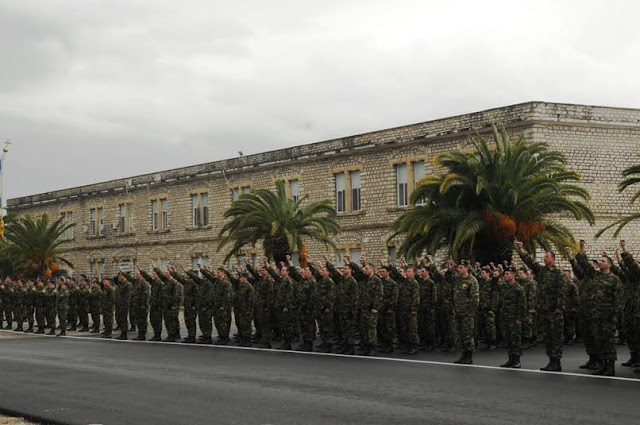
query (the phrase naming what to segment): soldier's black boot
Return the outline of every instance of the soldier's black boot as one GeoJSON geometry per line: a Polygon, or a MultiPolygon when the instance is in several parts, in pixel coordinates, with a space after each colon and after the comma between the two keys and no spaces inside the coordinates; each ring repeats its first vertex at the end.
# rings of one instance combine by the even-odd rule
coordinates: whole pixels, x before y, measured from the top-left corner
{"type": "Polygon", "coordinates": [[[211,336],[208,336],[204,337],[199,341],[198,340],[198,344],[212,344],[212,340],[211,336]]]}
{"type": "Polygon", "coordinates": [[[467,353],[467,351],[463,351],[460,358],[452,363],[457,364],[465,364],[462,362],[466,361],[467,353]]]}
{"type": "Polygon", "coordinates": [[[136,330],[136,325],[134,324],[132,324],[129,330],[129,332],[136,332],[137,328],[136,330]]]}
{"type": "Polygon", "coordinates": [[[630,352],[631,356],[630,358],[627,362],[621,363],[621,366],[627,367],[631,367],[632,366],[638,362],[638,353],[633,351],[630,352]]]}
{"type": "Polygon", "coordinates": [[[541,370],[553,372],[561,372],[562,370],[560,358],[556,357],[551,357],[550,362],[550,363],[546,368],[542,368],[541,370]]]}
{"type": "Polygon", "coordinates": [[[348,355],[354,355],[355,353],[354,345],[352,344],[347,344],[346,347],[345,351],[341,354],[348,355]]]}
{"type": "Polygon", "coordinates": [[[139,341],[145,341],[146,339],[146,332],[142,330],[139,330],[138,333],[137,337],[132,340],[139,341]]]}
{"type": "Polygon", "coordinates": [[[322,344],[321,349],[320,351],[323,353],[331,353],[332,349],[332,344],[322,344]]]}
{"type": "Polygon", "coordinates": [[[106,331],[105,329],[105,331],[101,336],[101,338],[108,338],[108,339],[112,338],[112,332],[110,331],[106,331]]]}
{"type": "Polygon", "coordinates": [[[14,331],[19,332],[23,332],[23,325],[21,324],[20,323],[14,331]]]}
{"type": "Polygon", "coordinates": [[[509,368],[513,366],[514,362],[514,356],[510,355],[509,354],[509,358],[507,362],[499,366],[505,368],[509,368]]]}
{"type": "Polygon", "coordinates": [[[196,343],[196,339],[195,336],[189,335],[181,341],[183,342],[181,343],[196,343]]]}
{"type": "Polygon", "coordinates": [[[251,347],[251,337],[242,337],[240,341],[240,346],[243,347],[251,347]]]}
{"type": "Polygon", "coordinates": [[[37,331],[34,333],[39,334],[45,334],[45,330],[46,329],[42,328],[39,327],[37,331]]]}
{"type": "Polygon", "coordinates": [[[406,354],[411,355],[417,354],[419,351],[419,345],[417,344],[411,344],[406,354]]]}
{"type": "Polygon", "coordinates": [[[161,341],[161,333],[159,332],[154,332],[154,336],[149,340],[155,342],[161,341]]]}
{"type": "Polygon", "coordinates": [[[520,356],[518,355],[514,355],[513,358],[513,365],[510,367],[513,368],[520,369],[521,367],[520,356]]]}
{"type": "Polygon", "coordinates": [[[465,359],[460,363],[462,364],[473,364],[473,352],[467,349],[465,359]]]}
{"type": "Polygon", "coordinates": [[[377,354],[377,350],[374,344],[369,344],[367,345],[367,349],[363,354],[363,356],[376,356],[377,354]]]}
{"type": "Polygon", "coordinates": [[[66,329],[62,328],[64,329],[61,329],[59,333],[58,332],[57,336],[66,336],[66,329]]]}
{"type": "Polygon", "coordinates": [[[33,324],[30,324],[27,330],[25,330],[25,333],[33,333],[34,331],[33,324]]]}
{"type": "Polygon", "coordinates": [[[290,350],[292,349],[291,345],[291,341],[284,339],[284,340],[280,348],[282,350],[290,350]]]}
{"type": "Polygon", "coordinates": [[[128,338],[127,331],[122,331],[118,338],[116,339],[121,340],[127,340],[128,338]]]}
{"type": "Polygon", "coordinates": [[[312,352],[313,350],[313,342],[311,341],[303,341],[302,345],[297,349],[297,351],[312,352]]]}
{"type": "Polygon", "coordinates": [[[337,347],[336,352],[338,354],[344,354],[346,352],[347,348],[347,344],[342,344],[337,347]]]}
{"type": "Polygon", "coordinates": [[[590,355],[588,360],[584,365],[580,365],[579,368],[582,369],[591,369],[592,366],[596,363],[597,363],[597,359],[596,356],[590,355]]]}
{"type": "Polygon", "coordinates": [[[52,327],[48,333],[48,335],[55,335],[55,327],[52,327]]]}
{"type": "Polygon", "coordinates": [[[615,361],[613,360],[607,360],[606,363],[605,369],[603,373],[603,376],[615,376],[615,361]]]}
{"type": "Polygon", "coordinates": [[[174,342],[175,339],[173,335],[169,334],[166,338],[161,341],[163,342],[174,342]]]}

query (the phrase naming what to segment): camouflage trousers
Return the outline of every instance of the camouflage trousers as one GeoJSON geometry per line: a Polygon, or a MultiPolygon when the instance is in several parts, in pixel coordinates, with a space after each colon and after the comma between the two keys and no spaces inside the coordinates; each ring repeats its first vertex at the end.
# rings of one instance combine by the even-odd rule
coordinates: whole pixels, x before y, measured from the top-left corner
{"type": "Polygon", "coordinates": [[[161,333],[162,331],[163,314],[161,305],[151,305],[149,311],[149,320],[154,333],[161,333]]]}
{"type": "Polygon", "coordinates": [[[362,310],[360,316],[360,324],[361,334],[363,337],[362,343],[365,344],[377,345],[377,329],[379,314],[372,313],[368,310],[362,310]]]}
{"type": "Polygon", "coordinates": [[[135,314],[135,318],[136,320],[135,325],[138,331],[146,333],[147,329],[148,320],[147,320],[149,313],[149,308],[145,305],[144,305],[137,308],[135,314]]]}
{"type": "Polygon", "coordinates": [[[180,336],[180,332],[179,319],[178,314],[179,316],[179,310],[176,308],[166,307],[168,308],[163,308],[163,315],[165,327],[167,330],[169,336],[176,338],[180,336]]]}
{"type": "Polygon", "coordinates": [[[593,341],[594,345],[594,350],[602,360],[610,360],[614,361],[617,360],[617,355],[615,343],[615,333],[616,327],[609,315],[603,316],[593,315],[592,328],[593,341]]]}
{"type": "MultiPolygon", "coordinates": [[[[101,323],[101,318],[100,320],[101,312],[100,308],[95,308],[95,307],[91,309],[91,315],[92,323],[94,327],[99,328],[101,323]]],[[[36,318],[37,316],[37,311],[36,313],[36,318]]]]}
{"type": "Polygon", "coordinates": [[[12,303],[5,301],[3,301],[2,308],[3,313],[4,311],[5,320],[10,328],[13,322],[13,310],[12,303]]]}
{"type": "Polygon", "coordinates": [[[235,318],[239,336],[242,339],[250,339],[252,335],[252,326],[253,309],[238,305],[238,307],[234,309],[235,318]]]}
{"type": "MultiPolygon", "coordinates": [[[[61,308],[57,310],[58,319],[60,327],[63,331],[66,330],[68,322],[68,315],[69,309],[67,308],[61,308]]],[[[54,318],[54,322],[55,324],[55,320],[54,318]]]]}
{"type": "Polygon", "coordinates": [[[330,313],[325,313],[324,310],[320,310],[317,314],[317,319],[319,326],[323,344],[337,344],[337,339],[335,329],[334,316],[333,311],[328,312],[330,313]]]}
{"type": "Polygon", "coordinates": [[[537,321],[536,312],[531,313],[527,311],[524,318],[522,325],[523,339],[530,341],[537,339],[537,321]]]}
{"type": "Polygon", "coordinates": [[[354,345],[357,341],[359,335],[357,321],[356,323],[356,318],[351,311],[347,310],[348,311],[339,311],[334,317],[335,329],[339,339],[345,344],[354,345]]]}
{"type": "Polygon", "coordinates": [[[589,356],[597,356],[601,355],[597,351],[594,341],[593,324],[593,319],[587,311],[582,314],[581,325],[582,329],[581,332],[584,339],[584,343],[586,351],[589,356]]]}
{"type": "Polygon", "coordinates": [[[78,308],[78,317],[80,325],[86,328],[90,327],[89,326],[89,311],[87,307],[85,306],[80,305],[78,308]]]}
{"type": "Polygon", "coordinates": [[[112,307],[105,309],[103,307],[102,318],[105,332],[111,333],[113,328],[114,318],[114,311],[113,307],[112,307]]]}
{"type": "Polygon", "coordinates": [[[438,312],[437,328],[439,335],[440,343],[444,346],[454,347],[456,344],[456,329],[454,325],[454,316],[452,311],[448,308],[441,308],[438,312]]]}
{"type": "Polygon", "coordinates": [[[23,324],[24,320],[24,307],[22,303],[17,303],[16,301],[13,305],[13,316],[16,323],[20,326],[23,324]]]}
{"type": "Polygon", "coordinates": [[[477,339],[483,340],[489,343],[497,342],[497,331],[495,313],[484,310],[482,311],[478,311],[476,315],[475,328],[475,335],[477,339]]]}
{"type": "Polygon", "coordinates": [[[116,321],[117,327],[118,327],[123,331],[128,331],[129,327],[128,317],[129,313],[129,309],[124,306],[118,306],[120,307],[116,307],[116,321]]]}
{"type": "Polygon", "coordinates": [[[436,339],[435,326],[436,322],[435,317],[435,310],[427,308],[423,308],[418,313],[418,328],[419,336],[420,340],[424,346],[432,346],[436,344],[436,339]]]}
{"type": "Polygon", "coordinates": [[[220,310],[219,307],[213,310],[214,323],[218,334],[218,337],[224,339],[228,339],[230,330],[230,313],[226,310],[220,310]]]}
{"type": "Polygon", "coordinates": [[[38,330],[43,329],[46,327],[46,318],[45,311],[44,307],[36,307],[35,312],[36,322],[38,326],[38,330]]]}
{"type": "Polygon", "coordinates": [[[455,327],[459,336],[460,348],[466,351],[475,351],[474,330],[475,314],[455,314],[455,327]]]}
{"type": "Polygon", "coordinates": [[[69,304],[69,307],[67,317],[67,322],[72,326],[76,326],[78,321],[78,311],[77,304],[69,304]]]}
{"type": "Polygon", "coordinates": [[[412,313],[408,311],[399,311],[397,315],[397,320],[398,336],[400,344],[419,344],[420,340],[418,332],[418,316],[416,312],[412,313]]]}
{"type": "Polygon", "coordinates": [[[304,342],[312,341],[315,337],[316,327],[315,318],[312,311],[304,310],[299,315],[300,319],[299,321],[302,338],[304,342]]]}
{"type": "Polygon", "coordinates": [[[52,306],[49,306],[45,308],[45,313],[47,325],[47,327],[54,329],[55,329],[56,325],[56,308],[52,306]]]}
{"type": "Polygon", "coordinates": [[[510,356],[514,355],[519,356],[522,354],[522,325],[516,323],[515,319],[511,318],[506,318],[502,320],[502,324],[501,328],[503,333],[503,345],[507,351],[507,354],[510,356]]]}
{"type": "Polygon", "coordinates": [[[564,334],[563,335],[564,325],[564,316],[561,314],[556,314],[553,312],[546,312],[540,315],[540,330],[545,344],[546,352],[549,357],[554,357],[561,358],[563,354],[564,334]]]}
{"type": "Polygon", "coordinates": [[[564,312],[564,337],[567,339],[571,339],[575,338],[576,334],[577,311],[571,309],[564,312]]]}
{"type": "Polygon", "coordinates": [[[34,317],[35,309],[34,305],[31,303],[27,305],[25,305],[25,310],[24,308],[25,316],[25,320],[29,322],[29,327],[32,328],[34,324],[34,317]]]}
{"type": "Polygon", "coordinates": [[[272,325],[271,321],[272,315],[271,310],[269,306],[264,305],[262,306],[256,306],[254,315],[255,319],[254,319],[257,331],[261,338],[261,343],[265,345],[270,345],[271,341],[272,325]]]}
{"type": "Polygon", "coordinates": [[[184,311],[184,316],[185,326],[188,332],[188,336],[195,337],[196,335],[196,328],[197,310],[196,306],[188,306],[190,307],[185,306],[184,311]]]}
{"type": "Polygon", "coordinates": [[[131,326],[132,327],[136,326],[137,328],[138,318],[138,312],[140,308],[140,306],[135,303],[132,302],[129,307],[128,316],[131,326]]]}
{"type": "Polygon", "coordinates": [[[201,335],[206,338],[210,338],[212,334],[213,326],[212,322],[213,318],[213,313],[211,309],[204,307],[199,307],[197,317],[198,321],[198,325],[200,329],[201,335]]]}
{"type": "Polygon", "coordinates": [[[395,312],[391,313],[385,312],[380,312],[378,319],[378,336],[381,344],[388,345],[393,343],[396,337],[396,324],[396,316],[395,312]]]}
{"type": "Polygon", "coordinates": [[[625,306],[623,312],[622,323],[622,327],[626,340],[628,346],[630,351],[636,352],[640,352],[640,336],[637,331],[636,324],[637,321],[635,309],[625,306]]]}
{"type": "Polygon", "coordinates": [[[297,326],[295,322],[295,316],[290,309],[288,312],[281,312],[278,314],[279,318],[279,330],[285,342],[290,342],[293,340],[297,326]]]}

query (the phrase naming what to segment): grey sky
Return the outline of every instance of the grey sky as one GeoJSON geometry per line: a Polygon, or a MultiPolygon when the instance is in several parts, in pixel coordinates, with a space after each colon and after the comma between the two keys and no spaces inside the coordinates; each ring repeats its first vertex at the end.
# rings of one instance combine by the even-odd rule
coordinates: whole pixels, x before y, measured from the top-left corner
{"type": "Polygon", "coordinates": [[[532,100],[640,107],[640,86],[637,82],[640,62],[640,39],[636,22],[640,9],[634,2],[550,1],[306,1],[57,1],[2,0],[0,8],[0,139],[11,138],[14,143],[6,164],[5,199],[236,156],[239,149],[248,154],[532,100]]]}

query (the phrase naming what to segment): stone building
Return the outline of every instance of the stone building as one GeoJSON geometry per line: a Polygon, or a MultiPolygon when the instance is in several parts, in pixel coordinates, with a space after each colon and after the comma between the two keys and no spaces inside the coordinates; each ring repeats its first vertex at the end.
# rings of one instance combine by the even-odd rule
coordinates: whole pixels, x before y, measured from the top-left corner
{"type": "MultiPolygon", "coordinates": [[[[511,134],[524,133],[529,140],[549,143],[551,147],[567,153],[570,168],[583,174],[582,184],[592,195],[591,206],[599,222],[593,227],[561,217],[578,235],[590,242],[598,229],[631,211],[629,194],[619,195],[616,187],[624,168],[638,161],[640,149],[640,110],[633,109],[538,102],[520,104],[252,155],[8,200],[9,212],[19,214],[62,216],[77,226],[67,233],[63,249],[74,264],[76,273],[113,275],[120,267],[127,269],[138,263],[147,267],[151,259],[163,267],[168,263],[194,267],[198,263],[219,264],[226,254],[216,250],[219,230],[223,225],[223,213],[239,194],[252,188],[275,188],[276,181],[284,179],[290,197],[309,196],[310,200],[333,199],[339,212],[339,222],[343,230],[335,239],[338,250],[334,255],[349,253],[357,259],[361,255],[376,260],[390,254],[394,256],[400,240],[388,242],[393,220],[410,206],[408,201],[417,179],[435,171],[431,161],[435,154],[446,151],[469,149],[468,137],[477,133],[489,136],[490,122],[503,123],[511,134]]],[[[640,245],[639,225],[627,227],[623,236],[634,245],[640,245]]],[[[592,247],[592,251],[615,246],[609,234],[592,247]]],[[[327,251],[323,246],[310,243],[309,250],[316,259],[327,251]]],[[[253,260],[261,255],[259,249],[248,248],[244,254],[253,260]]]]}

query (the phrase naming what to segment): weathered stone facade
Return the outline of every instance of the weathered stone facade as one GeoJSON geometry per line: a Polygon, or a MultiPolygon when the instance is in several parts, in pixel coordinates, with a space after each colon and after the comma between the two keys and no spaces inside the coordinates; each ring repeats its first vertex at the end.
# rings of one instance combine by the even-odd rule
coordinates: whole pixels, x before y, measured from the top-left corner
{"type": "MultiPolygon", "coordinates": [[[[259,154],[8,200],[10,213],[38,215],[46,213],[53,217],[72,211],[76,227],[73,237],[63,245],[66,255],[75,265],[75,273],[115,273],[120,263],[128,260],[147,265],[150,260],[161,260],[190,265],[193,257],[208,257],[212,264],[219,263],[225,254],[216,252],[218,231],[223,225],[223,212],[230,206],[232,188],[274,188],[277,180],[298,181],[301,196],[308,195],[310,200],[335,199],[335,173],[359,172],[361,191],[361,211],[351,212],[349,207],[338,219],[344,231],[335,239],[339,248],[376,259],[386,256],[389,251],[387,242],[393,220],[407,208],[398,206],[394,165],[406,163],[410,172],[414,163],[422,160],[427,174],[435,171],[430,159],[439,152],[469,148],[468,136],[490,132],[490,122],[503,123],[511,134],[524,133],[528,139],[545,142],[568,155],[570,167],[584,175],[582,185],[592,193],[591,205],[599,222],[593,227],[568,219],[561,219],[590,243],[596,230],[633,210],[629,204],[630,195],[617,193],[617,184],[624,168],[638,161],[640,150],[640,110],[538,102],[520,104],[259,154]],[[192,194],[208,194],[208,225],[195,228],[193,224],[192,194]],[[95,208],[103,208],[103,235],[92,235],[91,212],[95,208]],[[153,230],[152,203],[158,200],[156,224],[160,230],[153,230]],[[162,225],[162,202],[164,198],[167,210],[166,231],[162,225]],[[126,219],[120,220],[120,205],[126,203],[131,210],[125,212],[126,219]]],[[[622,234],[634,247],[640,244],[640,225],[631,225],[622,234]]],[[[614,243],[607,234],[591,250],[614,247],[614,243]]],[[[315,258],[328,250],[312,243],[309,248],[315,258]]],[[[349,181],[346,177],[346,202],[350,204],[349,181]]],[[[248,249],[247,254],[261,255],[259,251],[248,249]]],[[[409,177],[408,190],[412,191],[413,183],[409,177]]]]}

